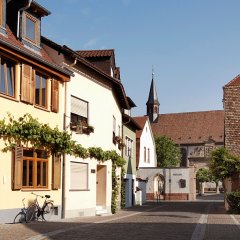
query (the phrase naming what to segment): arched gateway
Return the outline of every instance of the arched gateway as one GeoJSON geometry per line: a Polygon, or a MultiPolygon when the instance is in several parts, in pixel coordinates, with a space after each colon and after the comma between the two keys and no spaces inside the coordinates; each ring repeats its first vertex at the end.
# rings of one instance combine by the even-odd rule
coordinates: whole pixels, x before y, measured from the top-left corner
{"type": "Polygon", "coordinates": [[[165,190],[165,180],[164,176],[159,173],[157,173],[154,177],[153,181],[154,197],[155,199],[159,199],[163,198],[163,197],[165,190]]]}

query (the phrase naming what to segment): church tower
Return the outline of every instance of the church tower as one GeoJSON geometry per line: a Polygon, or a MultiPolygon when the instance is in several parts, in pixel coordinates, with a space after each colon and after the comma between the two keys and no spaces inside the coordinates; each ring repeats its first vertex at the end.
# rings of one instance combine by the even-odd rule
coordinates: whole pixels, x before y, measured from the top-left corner
{"type": "Polygon", "coordinates": [[[159,108],[160,104],[158,100],[157,94],[156,87],[154,80],[154,72],[152,69],[152,80],[149,95],[147,103],[146,102],[147,108],[147,116],[148,116],[151,123],[157,121],[159,113],[159,108]]]}

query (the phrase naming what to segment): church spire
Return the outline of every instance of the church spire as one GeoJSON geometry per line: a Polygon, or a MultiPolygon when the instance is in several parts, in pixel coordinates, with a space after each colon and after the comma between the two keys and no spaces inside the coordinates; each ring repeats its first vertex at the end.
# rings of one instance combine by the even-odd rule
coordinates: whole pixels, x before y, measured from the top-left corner
{"type": "Polygon", "coordinates": [[[147,114],[151,123],[156,121],[158,117],[159,113],[159,108],[160,104],[158,100],[156,87],[154,79],[154,71],[152,66],[152,79],[150,89],[148,100],[146,104],[147,106],[147,114]]]}

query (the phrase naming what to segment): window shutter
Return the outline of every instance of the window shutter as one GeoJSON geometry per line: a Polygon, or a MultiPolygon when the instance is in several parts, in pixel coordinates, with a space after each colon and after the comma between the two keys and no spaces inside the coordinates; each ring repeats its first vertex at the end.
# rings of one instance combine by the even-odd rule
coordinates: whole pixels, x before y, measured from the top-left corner
{"type": "Polygon", "coordinates": [[[22,64],[22,71],[21,88],[21,100],[28,103],[33,103],[33,99],[34,85],[33,86],[34,81],[33,77],[34,77],[32,73],[32,67],[26,64],[22,64]]]}
{"type": "Polygon", "coordinates": [[[52,184],[52,189],[55,190],[60,189],[61,187],[61,159],[60,155],[56,156],[57,155],[53,155],[53,175],[52,179],[53,183],[52,184]]]}
{"type": "Polygon", "coordinates": [[[23,159],[23,148],[21,147],[15,147],[14,159],[13,172],[13,190],[20,190],[22,187],[22,181],[23,159]]]}
{"type": "Polygon", "coordinates": [[[3,19],[3,11],[2,7],[3,3],[2,0],[0,0],[0,24],[2,27],[3,19]]]}
{"type": "Polygon", "coordinates": [[[52,82],[51,100],[51,111],[57,113],[59,109],[59,82],[57,80],[53,79],[52,82]]]}

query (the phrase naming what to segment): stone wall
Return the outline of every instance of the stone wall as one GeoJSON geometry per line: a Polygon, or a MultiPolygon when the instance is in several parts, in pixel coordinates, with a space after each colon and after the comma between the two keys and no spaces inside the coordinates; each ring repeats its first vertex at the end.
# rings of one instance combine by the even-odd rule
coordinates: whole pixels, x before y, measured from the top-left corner
{"type": "MultiPolygon", "coordinates": [[[[225,146],[230,152],[232,154],[239,157],[240,155],[240,84],[236,84],[236,81],[229,84],[224,87],[224,99],[225,121],[225,146]]],[[[239,174],[236,174],[232,176],[230,185],[226,186],[227,191],[236,191],[239,187],[239,174]]]]}
{"type": "Polygon", "coordinates": [[[240,85],[229,85],[231,86],[226,86],[224,89],[224,99],[225,121],[225,147],[230,150],[231,154],[238,156],[240,155],[240,85]]]}

